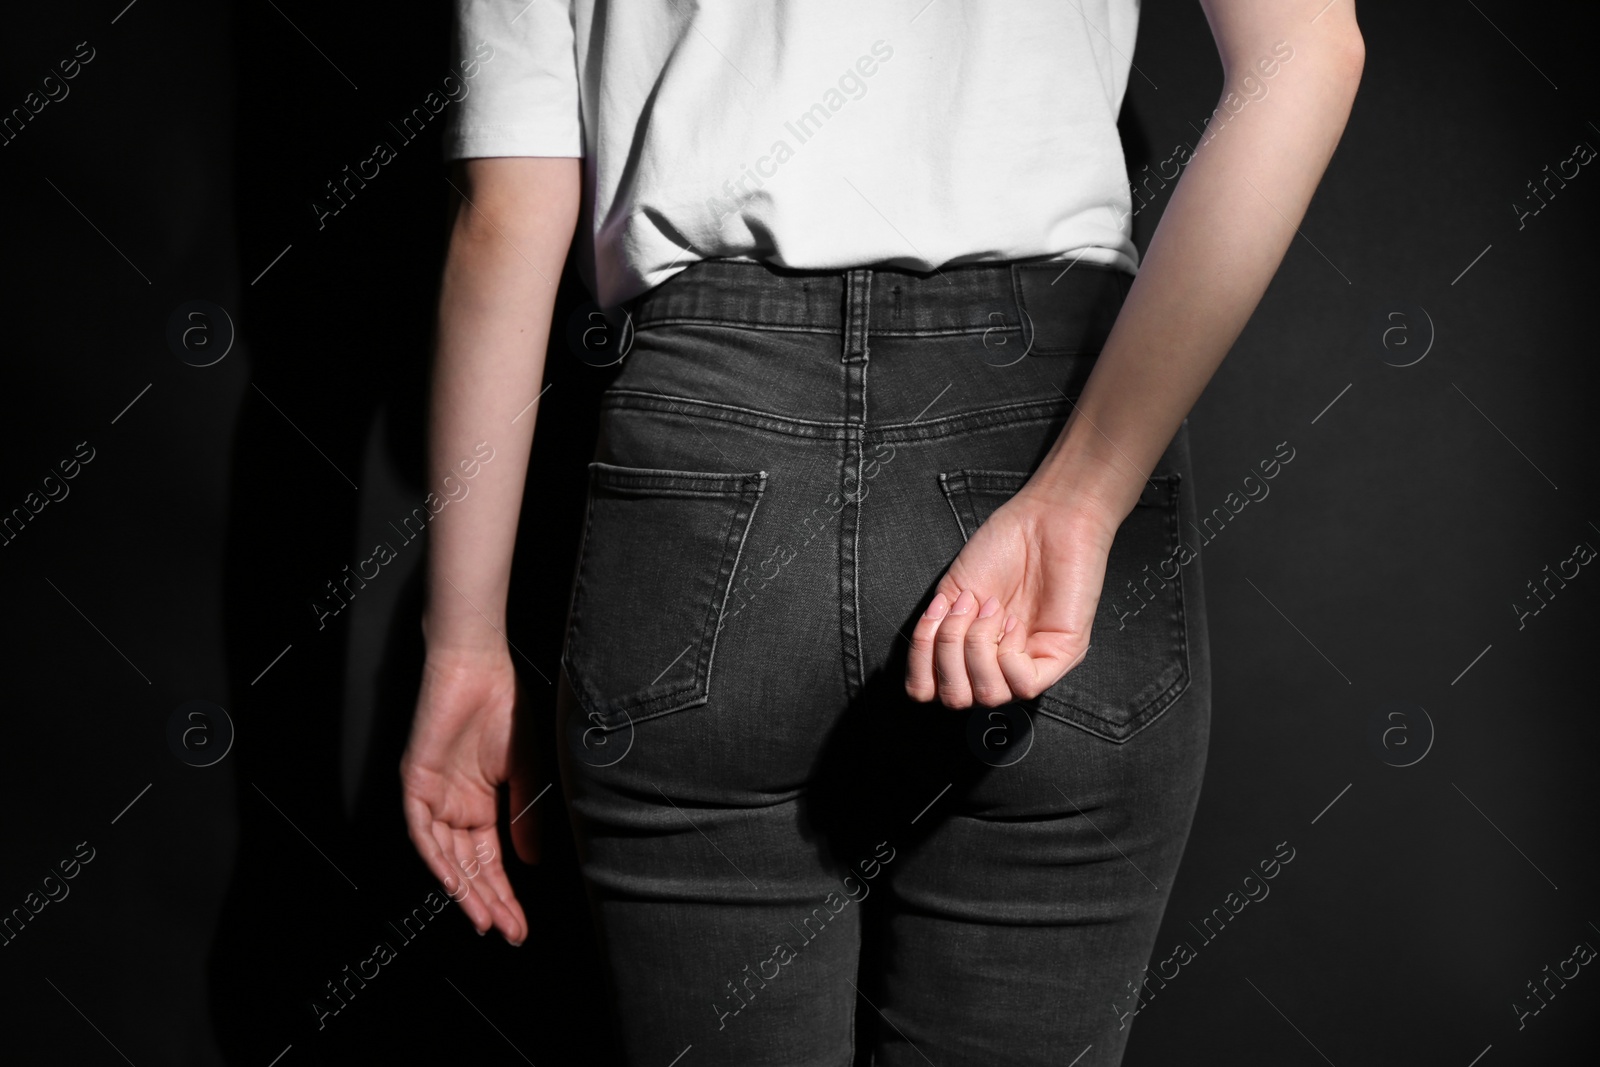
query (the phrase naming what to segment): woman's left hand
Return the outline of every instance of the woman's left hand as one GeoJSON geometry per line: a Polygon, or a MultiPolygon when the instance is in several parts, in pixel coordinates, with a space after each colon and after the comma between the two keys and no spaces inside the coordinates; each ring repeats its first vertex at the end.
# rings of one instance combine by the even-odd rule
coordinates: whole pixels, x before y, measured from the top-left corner
{"type": "Polygon", "coordinates": [[[977,529],[939,582],[935,596],[912,633],[905,690],[917,702],[937,699],[947,707],[996,706],[1037,696],[1079,663],[1087,652],[1112,540],[1120,522],[1108,509],[1035,486],[1030,482],[977,529]]]}

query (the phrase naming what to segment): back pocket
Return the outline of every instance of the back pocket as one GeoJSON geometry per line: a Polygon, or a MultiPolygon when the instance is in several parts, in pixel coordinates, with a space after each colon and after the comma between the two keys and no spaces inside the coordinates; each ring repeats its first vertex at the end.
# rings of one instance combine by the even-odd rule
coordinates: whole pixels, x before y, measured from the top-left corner
{"type": "MultiPolygon", "coordinates": [[[[1154,721],[1187,689],[1190,680],[1180,552],[1179,474],[1158,475],[1147,483],[1136,506],[1119,527],[1109,553],[1106,575],[1085,658],[1053,686],[1025,706],[1112,742],[1123,743],[1154,721]]],[[[940,483],[964,539],[1025,484],[1030,474],[1010,471],[966,470],[940,474],[940,483]]]]}
{"type": "Polygon", "coordinates": [[[562,665],[588,720],[605,731],[707,702],[718,628],[738,559],[765,486],[766,472],[730,474],[641,469],[595,462],[591,464],[587,510],[562,665]]]}

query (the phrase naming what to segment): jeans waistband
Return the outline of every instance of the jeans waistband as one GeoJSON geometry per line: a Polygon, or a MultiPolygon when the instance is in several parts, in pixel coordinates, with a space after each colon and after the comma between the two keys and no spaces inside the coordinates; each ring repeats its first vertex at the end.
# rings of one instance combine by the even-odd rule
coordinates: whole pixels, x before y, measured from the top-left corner
{"type": "Polygon", "coordinates": [[[1112,266],[1068,261],[1015,260],[967,264],[925,273],[880,266],[818,270],[800,270],[741,260],[709,259],[695,263],[626,304],[636,328],[685,322],[825,333],[860,330],[863,335],[899,336],[975,333],[998,329],[1021,332],[1032,352],[1096,350],[1113,323],[1134,276],[1112,266]]]}

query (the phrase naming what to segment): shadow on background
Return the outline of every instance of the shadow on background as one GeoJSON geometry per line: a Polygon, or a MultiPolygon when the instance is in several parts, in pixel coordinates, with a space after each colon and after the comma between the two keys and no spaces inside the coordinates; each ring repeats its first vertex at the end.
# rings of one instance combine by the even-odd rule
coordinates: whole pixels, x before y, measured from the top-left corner
{"type": "MultiPolygon", "coordinates": [[[[547,861],[514,873],[533,931],[516,952],[424,903],[433,885],[404,837],[395,772],[421,667],[419,566],[427,537],[407,538],[402,521],[422,499],[424,386],[448,196],[434,119],[397,129],[450,72],[448,11],[435,6],[110,2],[32,9],[5,35],[0,109],[25,108],[0,143],[10,306],[0,513],[15,516],[0,544],[8,639],[7,827],[0,968],[12,1020],[6,1046],[76,1063],[268,1064],[471,1055],[483,1062],[604,1063],[606,1008],[558,788],[540,800],[547,861]],[[397,555],[335,614],[314,611],[382,539],[397,555]],[[168,741],[175,711],[195,699],[227,709],[186,742],[168,741]],[[343,184],[381,140],[395,152],[374,178],[343,184]],[[360,978],[379,941],[395,950],[374,978],[360,978]]],[[[1591,1035],[1592,978],[1548,979],[1581,939],[1593,942],[1593,728],[1582,665],[1596,637],[1593,576],[1565,565],[1580,541],[1600,546],[1589,424],[1594,382],[1586,318],[1597,202],[1588,166],[1550,182],[1580,140],[1599,147],[1594,85],[1575,15],[1501,4],[1362,5],[1368,69],[1348,134],[1272,289],[1192,417],[1199,507],[1218,507],[1281,441],[1296,451],[1270,492],[1204,533],[1216,706],[1207,786],[1151,969],[1144,995],[1088,1008],[1139,1016],[1126,1062],[1575,1063],[1591,1035]],[[1296,849],[1264,900],[1239,907],[1230,893],[1283,841],[1296,849]]],[[[536,714],[548,716],[601,372],[556,343],[551,355],[517,560],[510,632],[536,714]]],[[[1157,175],[1135,223],[1143,247],[1168,193],[1159,177],[1179,142],[1193,146],[1221,78],[1198,5],[1148,0],[1123,124],[1135,183],[1157,175]]],[[[584,296],[569,271],[559,295],[558,325],[584,296]]]]}
{"type": "MultiPolygon", "coordinates": [[[[576,1063],[591,1062],[583,1019],[601,1007],[581,898],[557,788],[541,800],[548,860],[518,880],[533,932],[521,950],[475,935],[441,898],[404,832],[397,772],[420,679],[423,649],[419,625],[427,492],[423,454],[426,377],[450,186],[438,161],[452,63],[448,7],[416,4],[407,18],[358,8],[316,14],[318,47],[290,84],[282,76],[284,55],[306,53],[306,43],[273,7],[245,4],[236,9],[240,137],[236,153],[241,256],[245,271],[267,271],[244,295],[255,369],[234,442],[233,485],[255,489],[231,495],[226,577],[229,665],[237,717],[257,742],[238,756],[240,849],[210,966],[219,1041],[232,1062],[266,1062],[290,1044],[301,1054],[341,1063],[376,1047],[403,1048],[408,1059],[453,1056],[465,1045],[576,1063]],[[389,549],[389,563],[368,563],[380,543],[389,549]]],[[[600,375],[579,362],[556,358],[548,380],[557,403],[540,406],[529,513],[523,525],[511,633],[536,710],[546,713],[555,667],[600,375]]],[[[557,321],[563,322],[582,286],[568,276],[557,321]]]]}

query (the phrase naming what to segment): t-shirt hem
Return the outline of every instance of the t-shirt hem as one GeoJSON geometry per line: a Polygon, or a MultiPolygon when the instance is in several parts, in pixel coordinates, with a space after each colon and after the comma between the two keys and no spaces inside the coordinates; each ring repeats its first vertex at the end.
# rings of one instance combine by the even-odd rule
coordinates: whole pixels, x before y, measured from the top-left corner
{"type": "Polygon", "coordinates": [[[442,147],[444,161],[471,158],[494,157],[548,157],[581,158],[585,155],[581,141],[570,133],[551,133],[548,128],[512,125],[468,126],[446,133],[442,147]]]}

